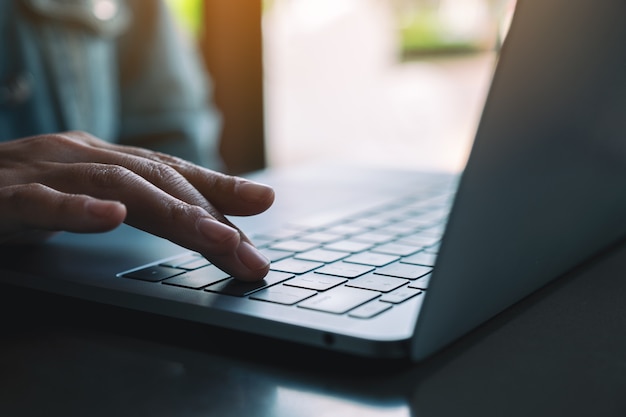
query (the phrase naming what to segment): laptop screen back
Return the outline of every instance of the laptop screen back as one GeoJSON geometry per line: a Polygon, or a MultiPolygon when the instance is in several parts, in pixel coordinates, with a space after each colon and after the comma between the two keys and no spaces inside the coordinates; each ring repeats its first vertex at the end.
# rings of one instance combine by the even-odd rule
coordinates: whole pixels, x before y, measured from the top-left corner
{"type": "Polygon", "coordinates": [[[624,236],[626,232],[626,51],[625,1],[621,0],[519,0],[510,31],[505,42],[467,166],[463,174],[427,299],[417,324],[413,357],[418,359],[450,341],[624,236]]]}

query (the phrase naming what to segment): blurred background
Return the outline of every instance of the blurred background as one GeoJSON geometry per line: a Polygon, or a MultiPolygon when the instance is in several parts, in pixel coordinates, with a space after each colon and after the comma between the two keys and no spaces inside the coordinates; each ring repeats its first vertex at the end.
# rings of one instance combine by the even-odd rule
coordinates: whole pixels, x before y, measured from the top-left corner
{"type": "Polygon", "coordinates": [[[268,166],[282,167],[312,162],[321,159],[373,164],[377,166],[450,171],[460,171],[465,163],[487,91],[499,48],[511,17],[515,0],[264,0],[228,2],[221,0],[167,0],[186,31],[200,41],[216,85],[216,98],[225,115],[224,157],[234,173],[268,166]]]}

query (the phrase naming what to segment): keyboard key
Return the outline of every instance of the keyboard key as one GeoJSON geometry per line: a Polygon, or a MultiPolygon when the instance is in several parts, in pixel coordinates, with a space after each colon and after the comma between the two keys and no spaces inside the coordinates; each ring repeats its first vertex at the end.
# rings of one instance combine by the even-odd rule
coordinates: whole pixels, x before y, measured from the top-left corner
{"type": "Polygon", "coordinates": [[[449,210],[448,208],[438,207],[439,208],[435,207],[427,212],[422,214],[417,217],[417,220],[424,221],[425,223],[434,224],[442,222],[443,220],[447,218],[449,210]]]}
{"type": "Polygon", "coordinates": [[[419,265],[430,266],[434,266],[437,256],[438,255],[422,251],[408,257],[402,259],[401,262],[403,263],[419,265]]]}
{"type": "Polygon", "coordinates": [[[356,253],[364,251],[369,249],[375,245],[365,242],[360,242],[352,240],[343,240],[345,241],[340,241],[325,245],[324,248],[330,250],[335,250],[345,252],[356,253]]]}
{"type": "Polygon", "coordinates": [[[425,236],[436,237],[440,239],[441,239],[442,236],[445,228],[445,224],[441,224],[433,225],[433,226],[420,230],[420,232],[419,233],[425,236]]]}
{"type": "Polygon", "coordinates": [[[418,233],[413,234],[404,236],[397,242],[401,243],[414,246],[421,248],[431,246],[436,244],[440,241],[440,237],[436,236],[418,233]]]}
{"type": "Polygon", "coordinates": [[[255,282],[244,282],[232,278],[219,282],[204,289],[206,291],[229,295],[242,297],[250,294],[258,290],[277,284],[293,277],[293,275],[285,273],[273,271],[270,271],[266,277],[263,280],[255,282]]]}
{"type": "Polygon", "coordinates": [[[373,317],[392,308],[389,303],[385,303],[375,300],[363,305],[358,307],[350,312],[348,316],[356,318],[368,319],[373,317]]]}
{"type": "Polygon", "coordinates": [[[422,294],[422,290],[407,287],[403,287],[391,292],[387,294],[383,294],[380,299],[381,302],[386,302],[390,303],[397,304],[401,303],[417,295],[422,294]]]}
{"type": "Polygon", "coordinates": [[[432,273],[430,273],[412,282],[407,286],[410,288],[414,288],[422,290],[426,290],[428,287],[429,283],[432,273]]]}
{"type": "Polygon", "coordinates": [[[284,229],[280,229],[257,234],[252,236],[251,240],[255,242],[258,240],[275,241],[280,240],[291,239],[302,233],[302,230],[295,228],[293,229],[289,228],[284,229]]]}
{"type": "Polygon", "coordinates": [[[416,265],[400,263],[395,263],[376,270],[374,273],[378,275],[382,275],[389,276],[414,280],[428,274],[432,271],[432,267],[425,266],[421,265],[416,265]]]}
{"type": "Polygon", "coordinates": [[[336,225],[330,227],[325,230],[326,232],[331,233],[337,234],[343,236],[348,236],[356,234],[363,232],[368,229],[361,226],[349,224],[342,224],[336,225]]]}
{"type": "Polygon", "coordinates": [[[436,255],[439,253],[440,248],[441,244],[440,243],[442,242],[438,242],[437,244],[424,248],[424,252],[436,255]]]}
{"type": "Polygon", "coordinates": [[[126,273],[122,275],[124,278],[128,278],[152,282],[158,282],[163,280],[180,274],[184,272],[184,270],[177,269],[156,265],[126,273]]]}
{"type": "Polygon", "coordinates": [[[298,254],[294,257],[297,259],[313,261],[318,262],[328,263],[335,262],[344,258],[351,254],[347,252],[332,251],[323,249],[314,249],[314,250],[298,254]]]}
{"type": "Polygon", "coordinates": [[[353,264],[341,262],[337,262],[332,264],[326,265],[319,269],[314,273],[330,275],[348,278],[355,278],[369,272],[373,271],[375,268],[371,266],[365,265],[353,264]]]}
{"type": "Polygon", "coordinates": [[[199,289],[223,280],[228,278],[231,276],[215,266],[211,264],[210,266],[186,272],[186,273],[164,280],[163,284],[179,286],[194,289],[199,289]]]}
{"type": "Polygon", "coordinates": [[[270,302],[287,305],[293,305],[318,293],[312,290],[290,287],[283,285],[277,285],[258,291],[249,297],[252,299],[270,302]]]}
{"type": "Polygon", "coordinates": [[[407,225],[405,220],[400,222],[391,224],[384,227],[385,233],[392,233],[396,235],[402,235],[414,233],[422,229],[422,225],[415,226],[415,225],[407,225]]]}
{"type": "Polygon", "coordinates": [[[299,240],[288,240],[275,243],[268,247],[273,250],[277,250],[293,252],[302,252],[306,251],[311,250],[319,246],[318,242],[311,242],[299,240]]]}
{"type": "Polygon", "coordinates": [[[264,248],[268,246],[276,240],[267,238],[256,236],[251,239],[254,244],[257,248],[264,248]]]}
{"type": "Polygon", "coordinates": [[[375,292],[361,289],[345,287],[340,286],[305,300],[298,305],[298,307],[320,311],[337,314],[342,314],[347,312],[360,305],[377,298],[379,294],[375,292]]]}
{"type": "Polygon", "coordinates": [[[296,277],[286,282],[285,285],[320,291],[325,291],[346,282],[346,278],[325,275],[313,273],[296,277]]]}
{"type": "Polygon", "coordinates": [[[360,319],[370,319],[391,308],[391,304],[387,303],[382,303],[377,300],[368,303],[356,308],[350,312],[349,316],[354,317],[360,319]]]}
{"type": "Polygon", "coordinates": [[[395,225],[403,227],[407,232],[411,231],[415,232],[431,226],[433,225],[433,222],[427,220],[421,219],[415,216],[406,219],[399,222],[395,225]]]}
{"type": "MultiPolygon", "coordinates": [[[[377,213],[376,216],[390,224],[406,219],[410,215],[405,208],[401,207],[396,207],[394,208],[390,207],[384,209],[384,211],[377,213]]],[[[386,228],[387,224],[381,226],[381,228],[386,228]]],[[[376,229],[380,231],[380,228],[376,229]]]]}
{"type": "Polygon", "coordinates": [[[200,258],[200,255],[196,253],[188,253],[183,255],[160,263],[161,266],[165,266],[173,268],[179,267],[179,265],[194,261],[200,258]]]}
{"type": "Polygon", "coordinates": [[[392,277],[383,276],[371,274],[357,278],[350,281],[346,285],[350,287],[354,287],[364,289],[382,292],[390,292],[404,285],[409,282],[408,280],[392,277]]]}
{"type": "Polygon", "coordinates": [[[294,252],[291,252],[275,250],[267,248],[262,248],[264,249],[260,249],[260,252],[270,260],[270,262],[276,262],[280,260],[288,258],[294,255],[294,252]]]}
{"type": "Polygon", "coordinates": [[[343,238],[343,236],[338,234],[325,232],[313,232],[302,236],[300,239],[305,241],[312,242],[320,243],[321,244],[334,242],[339,240],[343,238]]]}
{"type": "Polygon", "coordinates": [[[289,258],[274,263],[270,265],[271,270],[285,272],[295,274],[302,274],[311,271],[324,265],[323,263],[289,258]]]}
{"type": "Polygon", "coordinates": [[[399,257],[385,254],[374,253],[370,252],[366,252],[362,253],[356,254],[344,259],[344,262],[366,265],[374,266],[378,267],[386,265],[391,263],[399,259],[399,257]]]}
{"type": "Polygon", "coordinates": [[[178,265],[177,268],[179,268],[187,270],[194,270],[200,268],[206,267],[210,265],[210,262],[206,259],[202,257],[198,256],[193,259],[178,265]]]}
{"type": "Polygon", "coordinates": [[[422,246],[411,245],[393,242],[394,243],[389,243],[373,248],[372,251],[374,252],[392,255],[403,256],[407,256],[421,250],[422,246]]]}
{"type": "Polygon", "coordinates": [[[378,244],[390,242],[395,238],[395,234],[383,233],[373,231],[371,232],[367,232],[352,236],[351,239],[362,242],[378,244]]]}
{"type": "Polygon", "coordinates": [[[351,225],[366,228],[373,229],[387,225],[389,222],[387,219],[375,217],[372,213],[371,217],[363,218],[356,219],[349,223],[351,225]]]}

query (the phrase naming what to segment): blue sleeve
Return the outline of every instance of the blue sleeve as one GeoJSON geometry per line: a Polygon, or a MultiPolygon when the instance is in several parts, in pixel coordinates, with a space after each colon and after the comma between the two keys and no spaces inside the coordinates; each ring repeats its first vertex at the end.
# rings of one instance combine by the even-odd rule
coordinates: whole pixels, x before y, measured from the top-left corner
{"type": "Polygon", "coordinates": [[[99,2],[85,1],[60,2],[53,0],[0,1],[0,140],[9,140],[32,135],[70,130],[83,130],[108,141],[156,149],[214,168],[221,168],[218,145],[221,122],[219,114],[212,104],[211,82],[192,41],[182,35],[161,0],[111,0],[115,6],[110,15],[97,17],[94,7],[99,2]]]}

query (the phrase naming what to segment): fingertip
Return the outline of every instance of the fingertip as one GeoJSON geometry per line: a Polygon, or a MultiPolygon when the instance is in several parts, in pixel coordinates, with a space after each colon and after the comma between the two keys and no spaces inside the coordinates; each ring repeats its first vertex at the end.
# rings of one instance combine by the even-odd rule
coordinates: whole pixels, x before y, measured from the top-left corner
{"type": "Polygon", "coordinates": [[[263,280],[269,272],[270,268],[270,260],[262,254],[259,250],[246,240],[242,240],[232,253],[226,254],[212,254],[208,253],[204,254],[209,261],[239,281],[246,282],[255,282],[263,280]]]}
{"type": "Polygon", "coordinates": [[[239,181],[236,187],[236,191],[240,198],[250,203],[259,203],[269,205],[274,201],[274,192],[273,188],[267,185],[246,180],[239,181]]]}
{"type": "Polygon", "coordinates": [[[237,255],[242,264],[250,271],[244,276],[238,277],[243,280],[250,281],[255,281],[263,279],[269,271],[270,264],[270,260],[265,256],[256,248],[252,245],[244,240],[242,241],[237,249],[237,255]]]}
{"type": "Polygon", "coordinates": [[[120,202],[90,198],[85,201],[84,207],[86,212],[91,216],[107,223],[111,224],[112,227],[119,225],[125,220],[127,212],[126,206],[120,202]]]}

